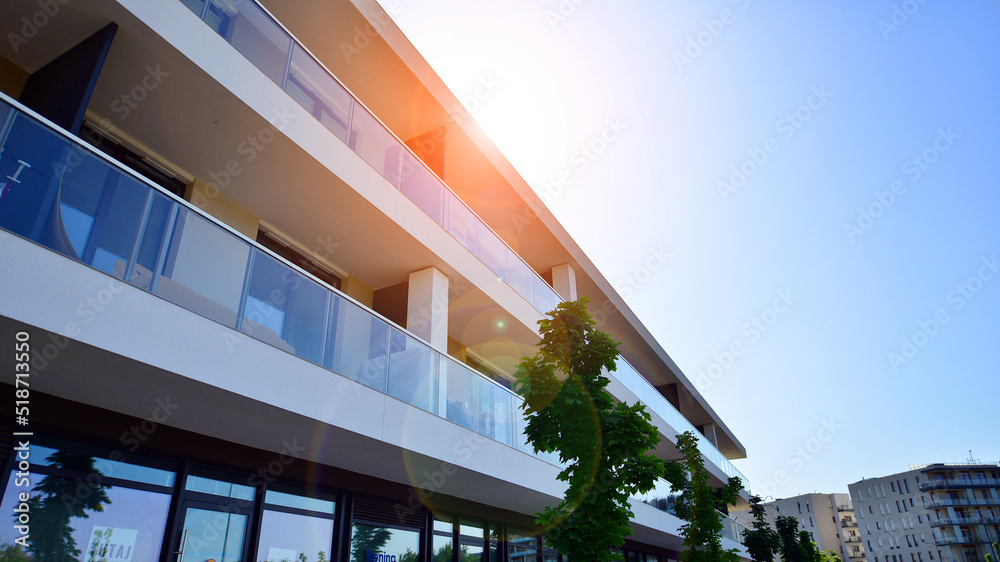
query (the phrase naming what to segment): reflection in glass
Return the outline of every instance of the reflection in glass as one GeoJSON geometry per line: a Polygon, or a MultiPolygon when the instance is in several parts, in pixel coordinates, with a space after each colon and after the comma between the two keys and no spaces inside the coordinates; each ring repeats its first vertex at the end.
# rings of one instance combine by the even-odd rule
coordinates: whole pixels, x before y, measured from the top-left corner
{"type": "Polygon", "coordinates": [[[240,0],[212,0],[205,21],[220,35],[274,82],[281,85],[291,41],[291,37],[265,13],[255,2],[240,0]]]}
{"type": "Polygon", "coordinates": [[[379,173],[398,188],[400,183],[399,173],[402,149],[397,139],[390,133],[370,114],[361,106],[356,104],[353,111],[352,128],[348,145],[379,173]]]}
{"type": "Polygon", "coordinates": [[[506,280],[507,278],[507,248],[499,238],[494,233],[484,226],[479,228],[479,258],[485,264],[500,278],[506,280]]]}
{"type": "Polygon", "coordinates": [[[299,46],[294,44],[289,74],[285,86],[285,91],[327,128],[343,141],[347,142],[348,121],[353,98],[322,66],[299,46]]]}
{"type": "Polygon", "coordinates": [[[420,549],[420,533],[416,531],[398,529],[355,523],[352,528],[351,541],[351,562],[370,562],[372,555],[382,554],[395,557],[397,562],[417,562],[420,549]]]}
{"type": "Polygon", "coordinates": [[[386,391],[387,353],[389,327],[386,323],[344,298],[334,294],[331,313],[329,337],[326,356],[326,367],[343,376],[385,393],[386,391]]]}
{"type": "Polygon", "coordinates": [[[443,226],[443,209],[445,189],[442,183],[410,152],[404,151],[402,155],[402,162],[400,191],[438,224],[443,226]]]}
{"type": "Polygon", "coordinates": [[[445,389],[446,409],[446,418],[473,431],[477,431],[479,422],[478,382],[482,378],[450,358],[445,357],[445,368],[442,372],[442,385],[445,389]]]}
{"type": "Polygon", "coordinates": [[[509,285],[513,288],[530,303],[533,302],[532,297],[532,280],[534,276],[533,272],[513,251],[508,249],[509,253],[508,258],[508,268],[509,276],[507,280],[509,285]]]}
{"type": "Polygon", "coordinates": [[[259,250],[255,250],[255,255],[241,330],[259,340],[319,364],[322,358],[327,302],[330,293],[326,289],[259,250]]]}
{"type": "Polygon", "coordinates": [[[256,562],[323,562],[329,559],[328,554],[333,543],[334,521],[330,519],[270,510],[264,510],[256,562]]]}
{"type": "Polygon", "coordinates": [[[245,485],[236,484],[223,480],[191,474],[188,474],[185,486],[186,490],[250,501],[254,499],[256,491],[253,487],[245,485]]]}
{"type": "Polygon", "coordinates": [[[156,294],[174,303],[232,328],[236,327],[236,312],[239,306],[250,248],[248,244],[225,230],[183,207],[177,215],[163,271],[157,283],[156,294]]]}
{"type": "Polygon", "coordinates": [[[394,328],[391,334],[387,394],[429,412],[436,413],[437,376],[440,354],[417,340],[394,328]]]}
{"type": "MultiPolygon", "coordinates": [[[[16,546],[3,550],[3,556],[26,560],[32,557],[36,562],[111,559],[113,556],[134,561],[158,560],[170,503],[170,495],[105,484],[95,466],[95,459],[76,453],[60,451],[48,456],[46,466],[81,473],[99,475],[80,479],[64,478],[52,475],[34,475],[31,480],[35,483],[27,503],[30,516],[30,538],[27,549],[16,546]]],[[[0,507],[0,518],[7,523],[0,525],[0,544],[14,545],[14,539],[22,535],[13,527],[17,524],[19,499],[17,493],[25,491],[12,476],[0,507]]]]}
{"type": "Polygon", "coordinates": [[[221,562],[241,562],[248,518],[243,514],[189,507],[186,509],[183,530],[187,535],[183,555],[177,562],[204,562],[210,560],[221,562]]]}
{"type": "Polygon", "coordinates": [[[170,213],[174,206],[173,202],[163,195],[153,193],[153,199],[141,238],[138,255],[129,282],[135,286],[146,290],[150,289],[154,271],[163,246],[166,242],[164,236],[170,220],[170,213]]]}
{"type": "Polygon", "coordinates": [[[449,191],[447,193],[449,213],[448,231],[457,240],[465,246],[469,251],[478,256],[478,229],[479,221],[472,211],[456,196],[449,191]]]}

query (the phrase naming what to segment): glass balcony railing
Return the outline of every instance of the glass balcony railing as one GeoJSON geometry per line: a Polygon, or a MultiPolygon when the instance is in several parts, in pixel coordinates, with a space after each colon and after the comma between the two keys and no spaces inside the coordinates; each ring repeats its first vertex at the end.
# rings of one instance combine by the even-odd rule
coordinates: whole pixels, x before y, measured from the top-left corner
{"type": "Polygon", "coordinates": [[[549,312],[563,299],[488,226],[433,172],[284,27],[254,0],[180,0],[272,81],[281,88],[332,133],[349,147],[418,207],[541,313],[549,312]]]}
{"type": "Polygon", "coordinates": [[[1000,506],[1000,498],[995,497],[991,498],[958,499],[948,498],[943,498],[927,500],[924,503],[925,509],[929,509],[949,507],[973,507],[1000,506]]]}
{"type": "Polygon", "coordinates": [[[919,490],[926,491],[939,489],[960,488],[979,488],[1000,487],[1000,480],[991,478],[971,478],[967,479],[936,479],[919,482],[919,490]]]}
{"type": "MultiPolygon", "coordinates": [[[[632,496],[633,500],[640,501],[656,508],[662,511],[673,514],[674,495],[668,482],[662,478],[658,478],[654,488],[644,494],[632,496]]],[[[736,542],[742,544],[742,530],[747,529],[743,524],[728,516],[722,513],[717,511],[721,521],[723,524],[722,535],[727,538],[736,542]]]]}
{"type": "Polygon", "coordinates": [[[656,414],[669,424],[679,433],[690,431],[695,435],[699,443],[699,449],[707,460],[715,464],[729,477],[737,477],[741,479],[745,489],[749,490],[750,482],[719,450],[658,391],[653,387],[651,383],[634,369],[625,359],[620,357],[615,371],[610,374],[618,380],[642,402],[651,411],[656,414]]]}
{"type": "MultiPolygon", "coordinates": [[[[519,396],[427,344],[186,203],[169,194],[64,131],[49,124],[10,98],[0,94],[0,179],[0,227],[235,330],[506,445],[534,454],[525,442],[519,396]]],[[[537,455],[544,460],[559,464],[552,455],[537,455]]]]}

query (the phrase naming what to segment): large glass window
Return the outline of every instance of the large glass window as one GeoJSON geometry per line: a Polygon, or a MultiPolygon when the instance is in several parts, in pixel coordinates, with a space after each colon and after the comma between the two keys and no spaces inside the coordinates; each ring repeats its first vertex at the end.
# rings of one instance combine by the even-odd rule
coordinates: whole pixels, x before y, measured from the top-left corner
{"type": "Polygon", "coordinates": [[[256,562],[316,562],[333,559],[334,519],[337,504],[332,499],[316,498],[272,490],[268,490],[265,495],[265,508],[263,514],[256,562]]]}
{"type": "Polygon", "coordinates": [[[355,523],[352,528],[350,557],[351,562],[404,562],[418,560],[420,549],[420,532],[415,530],[400,529],[359,523],[355,523]]]}
{"type": "Polygon", "coordinates": [[[30,447],[31,477],[20,478],[12,474],[0,505],[0,518],[10,523],[0,526],[0,542],[23,552],[23,557],[38,560],[64,560],[121,562],[158,560],[171,501],[171,486],[175,474],[170,463],[101,448],[38,436],[30,447]],[[27,549],[16,545],[15,540],[23,535],[15,525],[22,514],[26,517],[29,536],[27,549]],[[20,494],[28,494],[28,501],[21,501],[20,494]]]}
{"type": "Polygon", "coordinates": [[[537,538],[529,535],[516,532],[512,532],[508,534],[508,560],[511,562],[538,562],[538,558],[539,554],[538,549],[537,538]]]}
{"type": "Polygon", "coordinates": [[[241,330],[257,339],[316,363],[322,362],[326,316],[328,307],[329,291],[263,252],[256,250],[241,330]]]}

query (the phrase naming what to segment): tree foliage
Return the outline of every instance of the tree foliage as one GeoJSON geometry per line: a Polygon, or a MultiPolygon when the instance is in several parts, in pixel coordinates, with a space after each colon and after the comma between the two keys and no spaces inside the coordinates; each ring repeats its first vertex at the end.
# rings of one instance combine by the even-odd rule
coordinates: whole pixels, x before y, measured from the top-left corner
{"type": "MultiPolygon", "coordinates": [[[[778,516],[776,520],[777,531],[781,540],[781,548],[780,550],[782,562],[815,562],[808,549],[803,548],[799,529],[800,523],[798,519],[793,516],[778,516]]],[[[802,531],[804,533],[808,536],[808,532],[802,531]]]]}
{"type": "Polygon", "coordinates": [[[651,490],[663,470],[663,461],[649,453],[660,442],[658,433],[641,402],[631,406],[615,401],[605,388],[610,381],[602,375],[602,369],[615,370],[618,356],[617,342],[596,328],[594,320],[586,309],[584,300],[562,303],[539,322],[542,338],[537,355],[523,359],[516,373],[516,390],[525,399],[522,407],[527,421],[525,435],[536,451],[558,454],[565,467],[557,478],[568,483],[565,497],[558,505],[538,514],[536,521],[544,530],[547,543],[574,560],[601,562],[622,559],[612,548],[620,547],[631,532],[629,521],[633,514],[628,503],[629,497],[651,490]]]}
{"type": "Polygon", "coordinates": [[[749,500],[752,518],[751,527],[742,531],[742,542],[754,562],[773,562],[775,554],[781,549],[781,540],[778,534],[766,520],[766,511],[761,497],[754,495],[749,500]]]}
{"type": "Polygon", "coordinates": [[[820,551],[821,562],[842,562],[842,559],[832,550],[820,551]]]}
{"type": "Polygon", "coordinates": [[[719,510],[736,503],[743,486],[739,478],[731,477],[721,490],[716,490],[709,485],[710,476],[698,447],[698,441],[693,432],[688,431],[677,436],[677,446],[684,460],[666,462],[665,477],[670,484],[673,492],[681,492],[674,505],[677,516],[686,522],[680,529],[684,538],[681,562],[738,562],[739,558],[736,549],[722,550],[721,533],[723,529],[722,515],[719,510]]]}

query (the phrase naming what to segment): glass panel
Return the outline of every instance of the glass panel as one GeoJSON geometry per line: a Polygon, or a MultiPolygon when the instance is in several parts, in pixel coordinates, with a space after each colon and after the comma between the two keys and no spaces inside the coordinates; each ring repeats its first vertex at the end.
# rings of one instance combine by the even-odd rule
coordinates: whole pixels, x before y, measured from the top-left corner
{"type": "Polygon", "coordinates": [[[237,0],[212,0],[206,20],[220,35],[274,82],[278,85],[282,85],[291,40],[290,36],[268,16],[253,1],[237,0]]]}
{"type": "Polygon", "coordinates": [[[164,237],[174,203],[164,196],[154,193],[153,200],[142,237],[136,262],[129,282],[139,288],[149,290],[157,260],[165,241],[164,237]]]}
{"type": "Polygon", "coordinates": [[[485,264],[501,279],[506,280],[507,276],[506,265],[508,248],[504,244],[494,233],[484,226],[479,229],[479,258],[485,264]]]}
{"type": "Polygon", "coordinates": [[[508,249],[508,265],[509,277],[507,280],[508,284],[513,288],[530,303],[532,302],[532,280],[534,273],[513,251],[508,249]]]}
{"type": "MultiPolygon", "coordinates": [[[[52,447],[44,446],[33,442],[30,446],[30,461],[33,465],[59,468],[84,474],[95,474],[99,482],[100,476],[169,487],[173,486],[175,480],[174,463],[135,455],[130,453],[127,458],[129,463],[117,459],[126,458],[121,452],[93,446],[43,437],[38,438],[52,447]]],[[[143,431],[141,424],[122,436],[122,444],[130,446],[139,442],[137,433],[143,431]]]]}
{"type": "Polygon", "coordinates": [[[73,149],[56,197],[57,207],[49,218],[58,220],[51,230],[47,228],[48,236],[69,239],[73,251],[69,255],[119,279],[123,279],[137,235],[149,188],[109,166],[105,161],[81,149],[73,149]]]}
{"type": "Polygon", "coordinates": [[[532,281],[533,283],[533,304],[536,310],[545,313],[553,310],[558,303],[558,297],[554,290],[542,279],[535,274],[532,281]]]}
{"type": "Polygon", "coordinates": [[[263,515],[256,561],[261,562],[316,562],[320,560],[329,561],[333,542],[334,523],[333,519],[315,517],[269,510],[264,510],[263,515]]]}
{"type": "Polygon", "coordinates": [[[242,561],[243,546],[248,517],[242,514],[217,511],[189,507],[186,511],[183,530],[188,533],[183,555],[178,562],[204,562],[208,560],[214,560],[218,562],[238,562],[242,561]]]}
{"type": "Polygon", "coordinates": [[[473,431],[477,430],[479,422],[479,413],[477,400],[479,375],[471,371],[456,361],[446,357],[442,385],[445,390],[446,408],[446,418],[473,431]]]}
{"type": "Polygon", "coordinates": [[[437,532],[453,533],[453,522],[445,517],[441,516],[437,516],[433,522],[433,530],[437,532]]]}
{"type": "Polygon", "coordinates": [[[459,555],[459,562],[485,562],[484,549],[483,545],[477,545],[461,544],[461,547],[459,555]]]}
{"type": "Polygon", "coordinates": [[[460,535],[463,536],[484,539],[485,535],[484,524],[469,521],[464,519],[460,521],[460,535]]]}
{"type": "Polygon", "coordinates": [[[352,528],[351,541],[351,562],[385,562],[405,560],[416,560],[420,550],[420,535],[418,531],[405,530],[360,524],[354,524],[352,528]]]}
{"type": "Polygon", "coordinates": [[[538,554],[536,537],[521,535],[512,533],[508,538],[508,558],[510,562],[536,562],[538,554]]]}
{"type": "Polygon", "coordinates": [[[436,413],[437,377],[440,354],[424,344],[400,331],[393,328],[391,333],[388,381],[388,394],[403,401],[432,413],[436,413]]]}
{"type": "Polygon", "coordinates": [[[200,18],[202,13],[205,2],[205,0],[181,0],[183,4],[188,7],[200,18]]]}
{"type": "Polygon", "coordinates": [[[404,151],[402,155],[402,162],[400,191],[410,200],[414,203],[438,224],[443,226],[443,206],[445,189],[442,183],[410,152],[404,151]]]}
{"type": "Polygon", "coordinates": [[[348,122],[353,98],[323,67],[296,44],[293,48],[290,71],[285,86],[286,92],[340,139],[347,143],[348,122]]]}
{"type": "Polygon", "coordinates": [[[447,537],[436,535],[433,538],[433,547],[434,551],[430,561],[434,562],[452,562],[453,540],[451,537],[447,537]]]}
{"type": "Polygon", "coordinates": [[[526,421],[523,413],[520,409],[520,404],[524,401],[519,398],[514,403],[515,410],[514,417],[515,447],[520,450],[530,454],[534,454],[534,447],[528,443],[524,432],[526,428],[526,421]]]}
{"type": "Polygon", "coordinates": [[[0,543],[23,554],[15,557],[11,549],[5,552],[10,560],[76,560],[80,561],[104,559],[109,562],[130,560],[136,562],[158,560],[170,504],[170,495],[118,486],[104,485],[97,481],[68,479],[50,475],[38,478],[37,474],[30,479],[35,483],[28,500],[30,535],[27,550],[15,545],[14,539],[22,536],[16,528],[15,509],[21,503],[17,495],[26,491],[14,477],[10,479],[0,507],[0,516],[6,523],[0,527],[0,543]]]}
{"type": "Polygon", "coordinates": [[[512,426],[510,416],[513,398],[511,394],[488,379],[480,377],[479,381],[480,421],[478,430],[481,434],[508,445],[512,444],[512,426]]]}
{"type": "Polygon", "coordinates": [[[326,362],[326,367],[346,377],[382,392],[386,392],[387,358],[387,350],[389,331],[389,325],[356,305],[337,295],[333,295],[333,302],[326,362]]]}
{"type": "Polygon", "coordinates": [[[186,490],[250,501],[254,499],[256,490],[252,487],[233,483],[225,480],[204,476],[189,474],[186,481],[185,488],[186,490]]]}
{"type": "Polygon", "coordinates": [[[174,303],[231,327],[236,326],[236,312],[239,306],[250,248],[248,244],[220,227],[190,211],[182,208],[178,213],[163,272],[158,281],[156,294],[174,303]]]}
{"type": "Polygon", "coordinates": [[[63,169],[69,169],[72,164],[70,157],[75,155],[74,162],[79,162],[81,155],[79,151],[71,151],[66,141],[24,115],[18,114],[15,118],[0,155],[0,226],[23,237],[35,240],[52,249],[74,257],[71,243],[67,235],[60,230],[61,221],[46,220],[58,208],[57,201],[59,182],[63,169]]]}
{"type": "Polygon", "coordinates": [[[473,253],[478,256],[478,237],[477,233],[480,222],[470,209],[464,205],[465,204],[448,190],[449,210],[450,215],[448,226],[449,233],[473,253]]]}
{"type": "Polygon", "coordinates": [[[334,515],[336,511],[336,502],[332,500],[328,500],[281,492],[274,490],[267,490],[265,493],[265,504],[282,506],[334,515]]]}
{"type": "Polygon", "coordinates": [[[401,154],[403,150],[396,138],[392,135],[373,117],[361,105],[354,105],[353,118],[349,146],[378,172],[395,186],[399,187],[399,171],[401,154]]]}
{"type": "Polygon", "coordinates": [[[241,330],[253,337],[315,363],[320,363],[322,359],[326,317],[330,292],[313,281],[296,272],[260,250],[255,250],[250,283],[241,330]]]}

